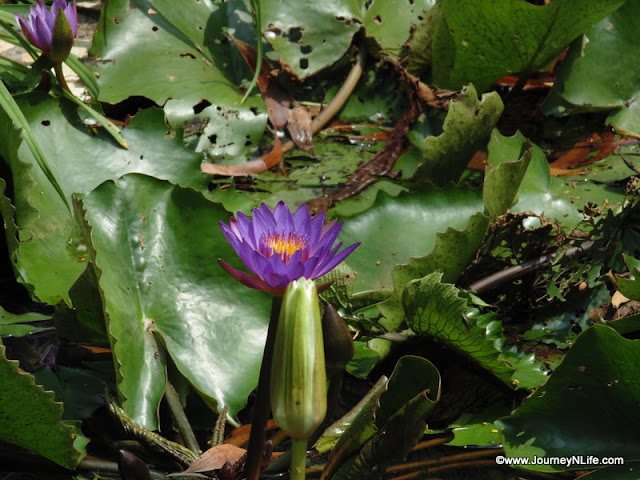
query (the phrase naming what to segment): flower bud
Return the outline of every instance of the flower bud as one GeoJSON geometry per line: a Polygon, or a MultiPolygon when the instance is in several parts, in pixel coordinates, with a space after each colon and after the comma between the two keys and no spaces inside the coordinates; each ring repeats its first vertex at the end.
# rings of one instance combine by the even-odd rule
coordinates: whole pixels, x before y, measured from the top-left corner
{"type": "Polygon", "coordinates": [[[54,63],[60,63],[65,60],[70,52],[77,33],[77,10],[75,1],[67,4],[66,0],[55,0],[49,10],[42,1],[38,0],[36,6],[31,7],[28,18],[15,15],[16,21],[30,43],[41,49],[46,56],[54,63]]]}
{"type": "Polygon", "coordinates": [[[290,283],[284,292],[276,334],[271,373],[271,402],[273,417],[281,429],[293,438],[300,439],[307,439],[323,421],[326,413],[327,403],[327,388],[321,320],[316,286],[312,280],[301,278],[290,283]]]}
{"type": "Polygon", "coordinates": [[[58,8],[52,33],[52,41],[50,51],[46,53],[53,63],[63,62],[68,56],[74,43],[75,37],[72,27],[63,9],[62,8],[58,8]]]}
{"type": "Polygon", "coordinates": [[[354,355],[354,344],[350,333],[344,321],[333,305],[327,303],[323,317],[322,323],[323,327],[325,358],[327,370],[330,375],[343,371],[354,355]]]}

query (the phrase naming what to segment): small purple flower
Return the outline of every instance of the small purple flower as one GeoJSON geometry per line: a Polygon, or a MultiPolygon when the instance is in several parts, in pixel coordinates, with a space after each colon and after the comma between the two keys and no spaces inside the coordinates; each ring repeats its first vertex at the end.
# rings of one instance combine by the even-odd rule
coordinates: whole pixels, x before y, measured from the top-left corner
{"type": "Polygon", "coordinates": [[[240,212],[236,218],[231,218],[229,226],[220,221],[220,226],[225,236],[245,265],[255,276],[237,270],[222,260],[218,262],[232,276],[245,285],[255,289],[264,290],[276,295],[282,295],[289,283],[302,277],[313,280],[326,274],[344,260],[360,243],[352,245],[338,252],[343,243],[333,246],[342,226],[342,222],[334,222],[324,225],[325,212],[313,217],[305,205],[301,206],[292,214],[285,202],[279,202],[273,212],[264,204],[253,210],[253,221],[240,212]]]}
{"type": "Polygon", "coordinates": [[[67,57],[77,33],[77,10],[75,0],[71,3],[67,4],[66,0],[55,0],[49,11],[41,0],[38,0],[36,6],[31,8],[28,19],[17,15],[15,17],[25,35],[30,43],[42,50],[44,53],[54,61],[62,61],[67,57]],[[54,38],[56,19],[58,10],[62,10],[66,19],[66,23],[58,34],[61,38],[54,38]]]}

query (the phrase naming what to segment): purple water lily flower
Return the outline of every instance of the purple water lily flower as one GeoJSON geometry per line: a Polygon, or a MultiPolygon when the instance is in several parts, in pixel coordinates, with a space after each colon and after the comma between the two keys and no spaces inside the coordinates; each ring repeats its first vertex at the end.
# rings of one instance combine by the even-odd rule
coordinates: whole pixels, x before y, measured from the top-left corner
{"type": "Polygon", "coordinates": [[[229,225],[220,221],[220,226],[225,236],[245,265],[255,276],[237,270],[222,260],[218,260],[222,267],[231,275],[246,286],[256,289],[263,290],[281,296],[289,283],[302,277],[313,280],[326,274],[344,260],[360,243],[353,244],[339,252],[343,242],[333,245],[342,227],[342,222],[331,222],[324,226],[325,212],[312,217],[306,205],[302,205],[292,214],[285,202],[279,202],[273,212],[264,204],[253,210],[253,221],[240,212],[236,218],[231,218],[229,225]]]}
{"type": "Polygon", "coordinates": [[[77,33],[77,10],[75,0],[71,3],[67,4],[66,0],[55,0],[49,11],[41,0],[38,0],[36,6],[31,8],[28,19],[15,14],[16,20],[30,43],[42,50],[44,53],[55,61],[61,61],[65,59],[70,50],[77,33]],[[54,38],[54,30],[58,10],[62,10],[67,21],[68,28],[63,28],[62,34],[58,34],[65,38],[54,38]],[[66,31],[70,28],[69,32],[66,31]]]}

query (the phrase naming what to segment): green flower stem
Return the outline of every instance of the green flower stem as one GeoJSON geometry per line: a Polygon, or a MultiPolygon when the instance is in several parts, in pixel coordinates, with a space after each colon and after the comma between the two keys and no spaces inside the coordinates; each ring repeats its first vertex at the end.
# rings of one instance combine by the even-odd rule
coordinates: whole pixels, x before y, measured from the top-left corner
{"type": "Polygon", "coordinates": [[[185,445],[197,455],[200,453],[200,448],[197,440],[181,404],[178,394],[170,382],[167,382],[165,392],[165,398],[170,409],[173,417],[184,441],[185,445]]]}
{"type": "Polygon", "coordinates": [[[54,69],[55,75],[59,85],[66,91],[71,94],[73,94],[72,93],[68,85],[64,76],[62,64],[62,62],[59,62],[54,64],[54,69]]]}
{"type": "Polygon", "coordinates": [[[292,439],[291,459],[290,480],[305,480],[306,466],[307,439],[292,439]]]}
{"type": "Polygon", "coordinates": [[[245,476],[247,480],[257,480],[260,474],[261,466],[264,454],[264,448],[266,437],[265,431],[270,412],[270,376],[275,337],[282,299],[283,298],[274,296],[272,302],[271,316],[270,320],[257,389],[252,423],[245,467],[245,476]]]}
{"type": "Polygon", "coordinates": [[[263,50],[261,26],[261,19],[260,0],[251,0],[250,2],[254,17],[257,41],[256,39],[256,64],[254,74],[247,90],[240,103],[242,105],[248,97],[257,84],[261,71],[263,56],[263,50]]]}

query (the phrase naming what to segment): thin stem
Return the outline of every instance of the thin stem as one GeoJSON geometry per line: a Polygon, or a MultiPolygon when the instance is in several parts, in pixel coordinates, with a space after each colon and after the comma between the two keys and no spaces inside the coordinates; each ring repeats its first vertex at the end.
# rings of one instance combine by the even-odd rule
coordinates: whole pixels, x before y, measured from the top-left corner
{"type": "Polygon", "coordinates": [[[276,330],[282,301],[282,298],[274,296],[272,302],[271,316],[268,329],[267,336],[256,394],[253,419],[252,423],[245,467],[245,476],[247,480],[257,480],[259,476],[264,453],[264,448],[266,437],[265,431],[271,408],[270,403],[270,380],[271,366],[274,347],[276,330]]]}
{"type": "Polygon", "coordinates": [[[226,419],[228,412],[228,407],[226,404],[221,411],[219,415],[214,428],[212,437],[211,442],[211,447],[217,446],[223,444],[224,440],[224,435],[226,423],[226,419]]]}
{"type": "MultiPolygon", "coordinates": [[[[313,134],[318,133],[338,112],[345,104],[361,78],[365,66],[367,54],[364,42],[359,45],[359,51],[356,62],[352,67],[346,79],[334,97],[312,121],[311,129],[313,134]]],[[[292,140],[288,140],[282,144],[283,153],[291,151],[296,146],[292,140]]]]}
{"type": "Polygon", "coordinates": [[[186,446],[196,454],[199,454],[200,448],[197,440],[186,415],[183,409],[178,395],[175,389],[170,382],[167,382],[165,393],[165,397],[170,410],[186,446]]]}
{"type": "MultiPolygon", "coordinates": [[[[478,294],[495,287],[507,281],[517,278],[535,270],[543,267],[554,259],[558,253],[550,253],[523,263],[492,274],[467,286],[465,289],[478,294]]],[[[594,245],[594,241],[586,241],[581,246],[569,248],[563,252],[565,257],[569,257],[585,251],[589,249],[594,245]]]]}
{"type": "Polygon", "coordinates": [[[257,40],[256,57],[256,64],[254,74],[250,84],[240,103],[242,105],[257,84],[261,71],[263,56],[263,51],[261,27],[261,19],[260,0],[251,0],[251,5],[255,22],[257,40]]]}
{"type": "Polygon", "coordinates": [[[292,439],[291,459],[290,480],[305,480],[306,466],[307,439],[292,439]]]}
{"type": "Polygon", "coordinates": [[[64,76],[63,70],[62,63],[56,63],[54,66],[54,70],[56,78],[58,82],[61,87],[62,88],[72,95],[73,95],[68,85],[64,76]]]}

